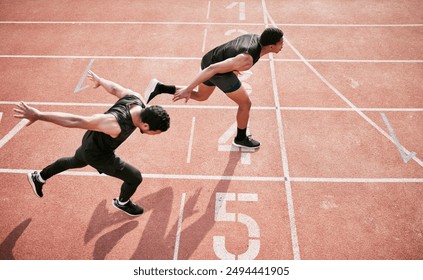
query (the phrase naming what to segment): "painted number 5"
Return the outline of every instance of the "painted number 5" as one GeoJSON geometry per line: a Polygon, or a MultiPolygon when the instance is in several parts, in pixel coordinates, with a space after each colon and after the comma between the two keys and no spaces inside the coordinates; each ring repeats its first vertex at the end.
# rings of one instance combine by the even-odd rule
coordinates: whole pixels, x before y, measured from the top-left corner
{"type": "Polygon", "coordinates": [[[216,193],[215,220],[217,222],[223,221],[230,222],[239,222],[246,225],[248,230],[249,242],[247,251],[237,256],[227,251],[226,249],[224,236],[213,236],[213,246],[215,253],[220,259],[229,260],[233,260],[237,259],[242,260],[255,259],[259,252],[260,248],[260,239],[259,241],[260,234],[259,227],[255,220],[246,214],[238,213],[231,213],[226,211],[226,201],[258,201],[258,197],[257,194],[247,193],[242,193],[238,194],[232,193],[216,193]]]}

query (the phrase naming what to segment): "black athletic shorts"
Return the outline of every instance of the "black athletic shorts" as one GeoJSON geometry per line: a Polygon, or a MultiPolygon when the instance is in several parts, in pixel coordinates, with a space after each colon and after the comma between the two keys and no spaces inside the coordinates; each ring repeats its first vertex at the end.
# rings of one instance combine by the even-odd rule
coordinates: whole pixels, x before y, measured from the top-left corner
{"type": "MultiPolygon", "coordinates": [[[[241,82],[237,76],[237,75],[232,72],[227,72],[229,73],[217,74],[215,75],[208,80],[202,83],[208,86],[216,86],[225,93],[228,93],[233,92],[237,90],[241,87],[241,82]]],[[[201,64],[201,68],[203,69],[207,67],[205,63],[205,62],[208,58],[204,57],[201,64]]]]}
{"type": "Polygon", "coordinates": [[[225,93],[228,93],[233,92],[237,90],[241,87],[241,82],[236,75],[232,72],[228,73],[220,74],[218,74],[214,76],[208,80],[204,82],[203,83],[208,86],[216,86],[225,93]]]}
{"type": "Polygon", "coordinates": [[[89,165],[93,167],[100,173],[104,173],[112,176],[118,171],[122,170],[125,166],[125,162],[113,153],[105,155],[90,155],[90,152],[84,151],[84,147],[81,147],[76,150],[75,157],[78,159],[83,161],[89,165]]]}

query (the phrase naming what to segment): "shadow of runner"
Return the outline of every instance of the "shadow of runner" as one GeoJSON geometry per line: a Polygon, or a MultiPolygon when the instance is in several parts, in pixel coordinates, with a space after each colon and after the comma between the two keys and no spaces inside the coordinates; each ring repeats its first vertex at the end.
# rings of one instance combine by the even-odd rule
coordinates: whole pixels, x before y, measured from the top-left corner
{"type": "Polygon", "coordinates": [[[120,227],[103,235],[96,241],[94,250],[93,255],[93,260],[101,260],[105,259],[106,255],[113,249],[121,238],[129,232],[133,230],[138,226],[139,222],[135,221],[131,221],[126,223],[120,227]]]}
{"type": "Polygon", "coordinates": [[[152,211],[138,244],[133,254],[129,259],[139,259],[160,260],[169,259],[173,254],[173,244],[174,240],[172,231],[167,231],[170,217],[172,211],[174,195],[172,188],[167,187],[142,199],[142,205],[147,212],[152,211]]]}
{"type": "MultiPolygon", "coordinates": [[[[142,216],[146,216],[151,210],[152,212],[144,229],[142,229],[142,236],[132,256],[132,259],[168,259],[173,253],[172,242],[174,242],[172,238],[166,238],[166,231],[171,213],[173,204],[173,192],[172,188],[168,187],[135,202],[143,207],[145,211],[142,216]]],[[[106,205],[107,201],[103,200],[96,208],[93,213],[84,237],[85,245],[101,233],[101,236],[96,240],[93,256],[94,259],[104,259],[117,243],[121,239],[130,231],[135,229],[140,223],[136,221],[129,222],[115,230],[109,232],[103,233],[101,232],[109,227],[119,223],[133,219],[139,219],[140,217],[130,217],[118,211],[111,213],[108,211],[106,205]]],[[[132,249],[128,253],[127,259],[129,259],[132,249]]]]}
{"type": "MultiPolygon", "coordinates": [[[[193,253],[209,231],[212,229],[215,224],[215,211],[216,193],[221,192],[226,193],[229,187],[231,181],[226,179],[221,179],[215,187],[210,197],[205,214],[203,215],[191,225],[181,232],[181,245],[179,250],[178,259],[188,260],[193,253]]],[[[223,176],[232,176],[237,165],[241,158],[241,152],[233,151],[229,153],[228,162],[222,175],[223,176]]],[[[184,218],[188,217],[194,214],[193,212],[194,206],[187,203],[184,212],[184,218]]],[[[171,232],[176,231],[177,224],[171,232]]]]}
{"type": "MultiPolygon", "coordinates": [[[[164,260],[173,258],[176,232],[177,232],[177,221],[171,229],[167,230],[173,205],[174,194],[171,187],[167,187],[136,202],[143,206],[145,210],[143,216],[152,211],[135,251],[128,259],[147,260],[164,260]]],[[[222,179],[216,185],[211,195],[205,214],[187,228],[181,234],[181,240],[183,240],[183,234],[189,237],[184,245],[179,251],[179,255],[178,259],[188,259],[193,253],[209,231],[211,230],[215,223],[214,219],[216,194],[218,192],[227,192],[230,184],[230,180],[222,179]]],[[[102,231],[108,227],[120,222],[134,218],[124,216],[121,212],[109,213],[106,208],[106,201],[104,200],[98,205],[93,214],[84,238],[85,243],[87,243],[102,231]]],[[[96,242],[93,255],[94,259],[104,259],[117,243],[124,235],[138,226],[138,222],[134,221],[125,224],[116,230],[106,233],[99,237],[96,242]]],[[[241,158],[241,153],[236,151],[229,152],[228,162],[222,176],[232,176],[237,165],[241,158]]],[[[184,219],[195,214],[195,207],[200,191],[196,191],[194,195],[189,198],[184,207],[184,219]]]]}
{"type": "Polygon", "coordinates": [[[15,260],[15,258],[13,254],[13,249],[15,246],[17,241],[23,233],[28,226],[32,220],[30,217],[29,219],[27,219],[21,223],[14,229],[11,232],[4,240],[0,245],[0,260],[15,260]]]}
{"type": "Polygon", "coordinates": [[[122,215],[122,212],[118,211],[115,211],[112,213],[108,211],[106,206],[107,200],[103,200],[95,209],[92,215],[85,234],[84,239],[85,245],[90,241],[97,235],[107,228],[121,222],[131,220],[137,218],[126,215],[122,215]]]}

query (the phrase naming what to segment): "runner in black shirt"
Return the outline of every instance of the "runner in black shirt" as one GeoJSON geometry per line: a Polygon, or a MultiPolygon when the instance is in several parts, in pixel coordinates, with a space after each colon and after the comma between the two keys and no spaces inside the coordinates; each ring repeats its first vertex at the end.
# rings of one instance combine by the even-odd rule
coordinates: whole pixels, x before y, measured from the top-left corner
{"type": "Polygon", "coordinates": [[[39,172],[35,171],[28,174],[28,180],[37,196],[43,197],[42,190],[46,180],[59,173],[72,168],[80,168],[90,165],[100,172],[124,180],[119,197],[112,200],[114,206],[130,215],[135,216],[142,214],[144,210],[129,199],[135,192],[138,186],[142,181],[142,176],[139,170],[119,158],[114,151],[138,128],[142,134],[155,135],[165,131],[169,128],[170,117],[165,110],[159,106],[146,107],[141,95],[118,84],[100,77],[91,71],[88,74],[88,78],[94,82],[94,88],[101,86],[119,99],[114,105],[103,114],[97,114],[90,116],[82,116],[59,112],[42,112],[22,102],[15,109],[15,117],[29,119],[29,125],[38,120],[50,122],[65,127],[86,129],[87,131],[83,137],[81,146],[76,151],[74,157],[62,157],[39,172]]]}
{"type": "Polygon", "coordinates": [[[253,34],[248,34],[240,36],[228,42],[213,49],[203,56],[201,64],[201,71],[187,87],[179,87],[172,85],[164,85],[154,78],[149,84],[145,92],[145,99],[149,102],[156,96],[161,93],[167,93],[174,94],[173,102],[184,98],[187,102],[190,98],[199,101],[207,100],[217,86],[220,89],[239,106],[237,114],[237,124],[238,128],[237,135],[232,144],[241,147],[256,148],[260,146],[259,142],[246,135],[247,128],[251,103],[246,90],[242,85],[237,76],[241,71],[245,71],[249,69],[263,56],[269,53],[276,53],[280,52],[283,46],[283,32],[277,28],[266,28],[261,35],[253,34]],[[194,89],[198,86],[197,90],[194,89]]]}

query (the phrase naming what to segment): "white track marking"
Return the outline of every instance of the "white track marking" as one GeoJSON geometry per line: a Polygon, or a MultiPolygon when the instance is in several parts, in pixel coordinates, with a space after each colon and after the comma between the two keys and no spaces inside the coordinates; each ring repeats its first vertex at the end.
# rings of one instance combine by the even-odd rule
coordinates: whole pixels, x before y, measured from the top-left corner
{"type": "Polygon", "coordinates": [[[18,133],[21,129],[25,127],[29,122],[27,119],[22,119],[16,126],[3,137],[0,141],[0,148],[1,148],[18,133]]]}
{"type": "MultiPolygon", "coordinates": [[[[260,106],[253,106],[250,110],[271,110],[292,111],[347,111],[355,112],[355,108],[346,107],[342,108],[334,107],[283,107],[277,108],[273,106],[272,107],[260,106]]],[[[57,106],[72,106],[91,107],[109,107],[114,104],[100,103],[86,103],[64,102],[25,102],[29,105],[57,106]]],[[[231,109],[236,110],[239,108],[236,106],[225,106],[203,105],[161,105],[165,108],[186,109],[231,109]]],[[[379,112],[423,112],[423,108],[359,108],[360,111],[379,112]]],[[[0,105],[14,105],[18,103],[18,101],[0,101],[0,105]]]]}
{"type": "Polygon", "coordinates": [[[86,77],[87,77],[88,72],[90,69],[94,61],[94,59],[91,59],[82,76],[79,82],[75,88],[74,91],[74,93],[77,93],[82,91],[88,88],[90,87],[88,85],[84,86],[82,86],[86,77]]]}
{"type": "Polygon", "coordinates": [[[179,250],[181,233],[182,229],[182,225],[184,209],[185,205],[186,193],[182,193],[181,198],[180,210],[179,215],[178,221],[177,232],[175,242],[175,246],[173,260],[177,260],[178,258],[178,254],[179,250]]]}
{"type": "Polygon", "coordinates": [[[186,162],[189,163],[191,162],[192,147],[194,135],[195,127],[195,123],[196,119],[194,116],[192,119],[192,124],[190,134],[188,147],[188,151],[187,158],[186,162]]]}
{"type": "MultiPolygon", "coordinates": [[[[20,55],[0,54],[0,58],[15,58],[32,59],[30,58],[38,59],[42,58],[47,59],[117,59],[140,60],[201,60],[201,57],[184,57],[152,56],[92,56],[70,55],[20,55]]],[[[294,62],[303,63],[305,60],[309,62],[334,63],[423,63],[423,60],[379,60],[345,59],[281,59],[274,58],[274,61],[279,62],[294,62]]],[[[227,31],[225,35],[230,35],[235,32],[243,33],[247,33],[247,31],[240,29],[233,29],[228,31],[227,31]]],[[[258,63],[270,61],[266,58],[262,58],[258,63]]]]}
{"type": "Polygon", "coordinates": [[[411,152],[408,154],[407,155],[403,148],[399,142],[393,129],[388,120],[388,119],[384,113],[380,113],[382,117],[383,121],[384,121],[393,140],[398,149],[401,156],[404,162],[404,163],[408,163],[408,161],[412,159],[416,154],[415,152],[411,152]]]}
{"type": "MultiPolygon", "coordinates": [[[[83,25],[221,25],[230,26],[235,25],[262,26],[264,23],[256,23],[222,22],[165,22],[131,21],[126,22],[112,21],[0,21],[0,24],[44,24],[50,24],[55,25],[59,24],[68,25],[76,25],[74,24],[83,25]]],[[[295,23],[284,23],[280,22],[275,25],[289,26],[310,27],[383,27],[422,27],[423,24],[406,23],[404,24],[317,24],[311,23],[307,24],[295,23]]]]}
{"type": "MultiPolygon", "coordinates": [[[[290,181],[285,181],[285,188],[287,203],[291,234],[292,248],[293,252],[294,260],[298,260],[301,259],[296,224],[295,216],[294,205],[292,194],[292,190],[290,181]]],[[[284,176],[289,177],[289,170],[288,161],[284,136],[283,124],[281,111],[276,109],[276,114],[278,126],[279,139],[280,149],[282,160],[282,164],[284,176]]],[[[273,54],[269,53],[272,82],[273,90],[274,94],[274,98],[276,107],[280,107],[279,95],[276,81],[276,77],[275,64],[273,58],[273,54]]],[[[266,27],[268,27],[268,21],[269,13],[268,13],[265,0],[262,0],[263,14],[266,27]]]]}
{"type": "Polygon", "coordinates": [[[211,1],[208,1],[208,5],[207,10],[206,19],[209,20],[211,11],[211,1]]]}
{"type": "MultiPolygon", "coordinates": [[[[242,176],[199,175],[187,174],[143,174],[143,178],[154,179],[188,180],[222,181],[238,181],[261,182],[310,182],[339,183],[423,183],[423,178],[394,178],[390,177],[386,178],[349,178],[345,177],[341,178],[337,177],[272,177],[242,176]]],[[[89,177],[108,176],[94,171],[93,172],[85,171],[66,171],[56,175],[59,176],[79,176],[83,177],[85,176],[89,177]]],[[[14,169],[0,168],[0,173],[13,174],[26,174],[35,170],[32,169],[14,169]]]]}
{"type": "Polygon", "coordinates": [[[205,28],[204,33],[202,46],[202,50],[203,54],[205,52],[206,44],[207,32],[208,32],[207,28],[205,28]]]}

